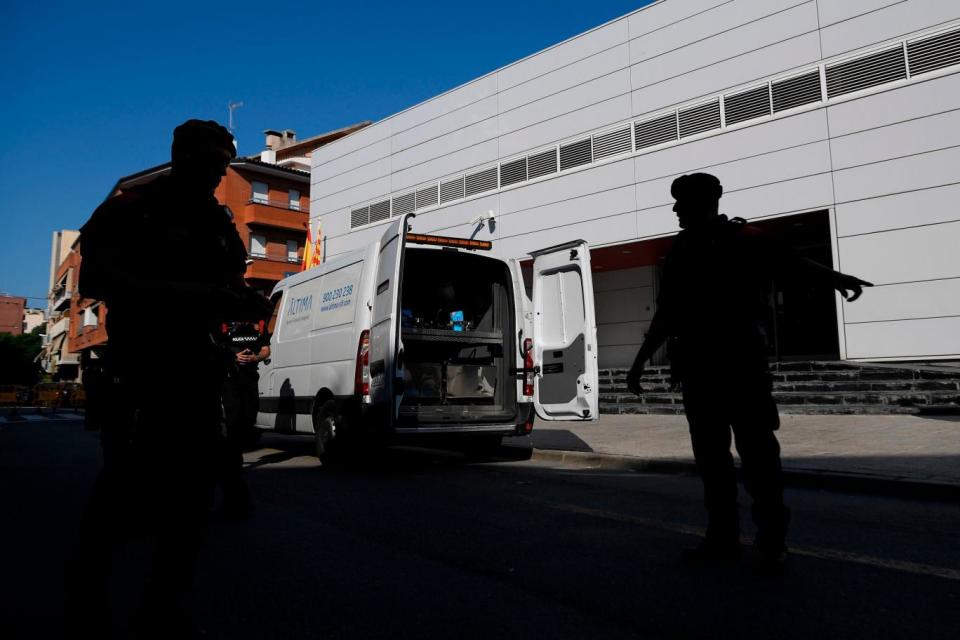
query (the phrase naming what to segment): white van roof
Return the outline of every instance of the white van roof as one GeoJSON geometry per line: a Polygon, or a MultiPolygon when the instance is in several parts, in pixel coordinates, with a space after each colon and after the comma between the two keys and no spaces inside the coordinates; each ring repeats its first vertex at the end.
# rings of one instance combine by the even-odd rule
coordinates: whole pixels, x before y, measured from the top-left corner
{"type": "Polygon", "coordinates": [[[338,269],[345,265],[364,259],[369,248],[363,248],[342,255],[333,260],[321,264],[312,268],[287,277],[281,280],[276,284],[271,293],[271,297],[278,291],[306,282],[331,271],[338,269]]]}

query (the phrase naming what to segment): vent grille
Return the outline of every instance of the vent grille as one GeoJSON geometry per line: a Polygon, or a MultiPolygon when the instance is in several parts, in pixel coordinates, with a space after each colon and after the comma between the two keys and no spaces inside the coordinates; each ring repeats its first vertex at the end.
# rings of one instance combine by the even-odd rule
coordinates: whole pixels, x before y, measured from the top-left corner
{"type": "Polygon", "coordinates": [[[632,151],[632,143],[630,127],[628,126],[622,129],[595,136],[593,139],[593,154],[595,160],[613,156],[632,151]]]}
{"type": "Polygon", "coordinates": [[[439,192],[439,197],[440,205],[464,197],[464,178],[460,177],[449,181],[440,183],[439,192]]]}
{"type": "Polygon", "coordinates": [[[527,180],[527,162],[525,157],[520,159],[506,163],[500,165],[500,183],[501,187],[507,186],[513,184],[527,180]]]}
{"type": "Polygon", "coordinates": [[[793,78],[772,83],[773,107],[774,112],[778,112],[803,105],[818,102],[822,100],[819,69],[793,78]]]}
{"type": "Polygon", "coordinates": [[[351,228],[362,226],[369,223],[369,207],[365,206],[351,211],[351,228]]]}
{"type": "Polygon", "coordinates": [[[498,184],[497,179],[498,176],[497,167],[493,167],[471,174],[465,175],[465,191],[467,197],[497,188],[498,184]]]}
{"type": "Polygon", "coordinates": [[[592,140],[589,138],[583,140],[560,146],[559,151],[559,167],[561,171],[590,163],[592,160],[592,140]]]}
{"type": "Polygon", "coordinates": [[[558,172],[558,168],[556,148],[528,156],[528,178],[532,179],[558,172]]]}
{"type": "Polygon", "coordinates": [[[406,194],[393,198],[393,215],[395,216],[413,212],[415,209],[415,192],[411,192],[406,194]]]}
{"type": "Polygon", "coordinates": [[[438,188],[436,184],[428,187],[423,188],[416,191],[416,209],[418,210],[426,207],[433,206],[438,204],[438,188]]]}
{"type": "Polygon", "coordinates": [[[658,144],[670,141],[674,141],[678,139],[678,130],[676,113],[672,113],[657,118],[635,124],[635,137],[637,150],[658,144]]]}
{"type": "Polygon", "coordinates": [[[768,85],[724,97],[724,109],[726,125],[730,125],[771,114],[770,94],[768,85]]]}
{"type": "Polygon", "coordinates": [[[390,217],[391,207],[390,199],[370,205],[369,210],[369,214],[370,222],[376,222],[388,219],[390,217]]]}
{"type": "Polygon", "coordinates": [[[912,76],[918,75],[960,63],[960,29],[924,39],[908,43],[907,48],[910,71],[912,76]]]}
{"type": "Polygon", "coordinates": [[[712,102],[684,110],[679,111],[679,124],[680,138],[691,136],[706,131],[719,128],[721,124],[719,99],[712,102]]]}
{"type": "Polygon", "coordinates": [[[905,78],[906,70],[902,47],[898,46],[862,58],[826,67],[827,95],[832,98],[866,88],[905,78]]]}

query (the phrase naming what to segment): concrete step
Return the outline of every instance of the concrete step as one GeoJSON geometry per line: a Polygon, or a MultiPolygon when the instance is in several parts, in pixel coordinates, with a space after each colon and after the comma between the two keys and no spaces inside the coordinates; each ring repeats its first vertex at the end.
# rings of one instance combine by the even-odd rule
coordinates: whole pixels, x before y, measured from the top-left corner
{"type": "MultiPolygon", "coordinates": [[[[838,405],[834,404],[818,405],[814,404],[788,405],[778,405],[778,409],[781,414],[812,415],[914,415],[922,411],[916,407],[903,407],[896,405],[886,405],[848,404],[838,405]]],[[[684,414],[683,404],[671,405],[654,405],[634,404],[630,405],[608,404],[600,404],[600,414],[651,414],[674,415],[684,414]]]]}
{"type": "MultiPolygon", "coordinates": [[[[941,405],[960,405],[960,391],[933,391],[923,392],[917,391],[865,392],[802,392],[774,390],[772,395],[779,405],[887,405],[910,406],[941,405]]],[[[631,393],[609,393],[601,392],[599,398],[601,403],[630,405],[641,404],[676,404],[682,402],[682,394],[674,392],[656,392],[650,391],[637,396],[631,393]]]]}
{"type": "MultiPolygon", "coordinates": [[[[960,391],[960,381],[948,380],[870,381],[847,380],[843,381],[815,381],[781,382],[775,381],[773,387],[775,391],[812,393],[821,392],[895,392],[918,391],[960,391]]],[[[671,387],[668,383],[656,380],[641,380],[641,386],[645,391],[656,392],[670,391],[671,387]]],[[[625,382],[600,384],[601,393],[627,393],[628,389],[625,382]]]]}

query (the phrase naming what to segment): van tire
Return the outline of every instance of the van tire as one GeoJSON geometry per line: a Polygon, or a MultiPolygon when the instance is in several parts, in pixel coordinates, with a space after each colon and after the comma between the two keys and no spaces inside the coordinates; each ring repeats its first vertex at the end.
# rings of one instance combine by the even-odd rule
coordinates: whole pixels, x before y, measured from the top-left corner
{"type": "Polygon", "coordinates": [[[337,403],[332,399],[328,399],[316,408],[313,413],[313,424],[315,432],[315,453],[321,461],[329,460],[336,447],[336,441],[343,426],[343,420],[338,410],[337,403]]]}

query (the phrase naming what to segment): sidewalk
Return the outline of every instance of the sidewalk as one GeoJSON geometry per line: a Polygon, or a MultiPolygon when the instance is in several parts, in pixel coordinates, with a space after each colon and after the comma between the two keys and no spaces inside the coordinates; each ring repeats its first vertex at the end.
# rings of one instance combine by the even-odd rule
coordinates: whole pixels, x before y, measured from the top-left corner
{"type": "MultiPolygon", "coordinates": [[[[940,499],[960,499],[960,417],[925,417],[894,415],[781,415],[781,428],[777,433],[782,449],[782,460],[788,485],[940,499]]],[[[532,437],[536,458],[606,467],[627,468],[651,472],[695,473],[685,416],[664,415],[601,415],[599,422],[536,422],[532,437]]]]}

